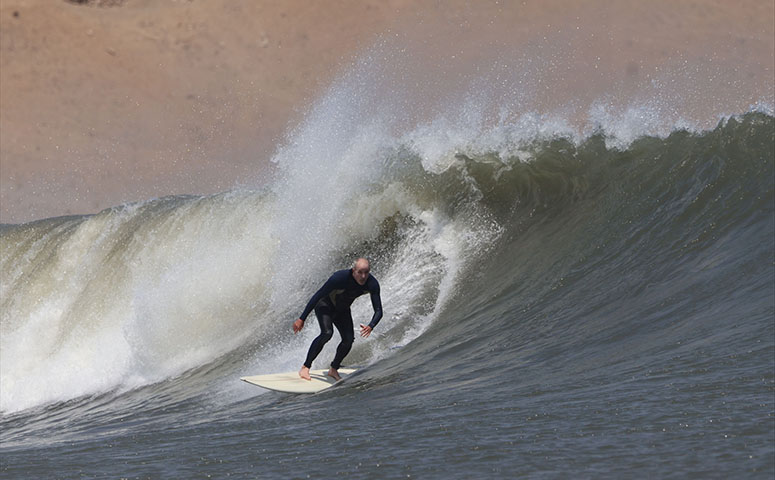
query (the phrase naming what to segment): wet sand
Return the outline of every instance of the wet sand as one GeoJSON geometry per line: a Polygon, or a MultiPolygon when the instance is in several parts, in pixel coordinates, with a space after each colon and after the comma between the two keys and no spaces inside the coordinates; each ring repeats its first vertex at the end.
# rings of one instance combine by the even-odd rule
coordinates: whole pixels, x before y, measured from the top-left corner
{"type": "Polygon", "coordinates": [[[627,99],[655,82],[676,83],[672,91],[688,92],[680,105],[687,115],[702,118],[726,108],[737,114],[756,101],[773,101],[775,6],[772,2],[668,1],[429,2],[381,1],[313,2],[98,0],[81,4],[57,0],[4,0],[0,6],[0,223],[16,223],[60,215],[92,213],[117,204],[173,194],[205,194],[259,184],[271,166],[269,159],[289,126],[297,122],[311,103],[365,49],[377,42],[396,42],[411,56],[418,79],[435,78],[435,90],[456,89],[484,67],[510,73],[526,69],[526,59],[536,59],[543,86],[530,93],[539,109],[571,103],[580,111],[607,95],[627,99]]]}

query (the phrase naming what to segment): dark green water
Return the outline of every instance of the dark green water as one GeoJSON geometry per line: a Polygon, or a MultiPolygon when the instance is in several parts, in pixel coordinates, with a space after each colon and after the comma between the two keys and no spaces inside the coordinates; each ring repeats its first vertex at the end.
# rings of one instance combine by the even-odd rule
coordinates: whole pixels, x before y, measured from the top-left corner
{"type": "MultiPolygon", "coordinates": [[[[111,209],[95,216],[52,219],[2,229],[2,403],[0,469],[3,478],[506,478],[773,478],[775,467],[775,119],[766,113],[747,113],[700,134],[678,130],[666,137],[641,137],[624,148],[607,147],[604,133],[577,142],[559,135],[531,139],[519,148],[528,160],[476,148],[450,156],[446,168],[431,168],[405,139],[388,141],[343,160],[362,189],[355,195],[315,174],[343,166],[309,163],[302,172],[279,179],[276,188],[203,197],[174,197],[111,209]],[[240,376],[297,368],[315,331],[293,338],[289,325],[308,296],[329,273],[363,251],[372,257],[372,271],[382,285],[386,316],[371,339],[357,342],[348,362],[366,367],[339,388],[312,397],[268,393],[237,381],[240,376]],[[309,190],[310,177],[321,189],[309,190]]],[[[365,299],[354,310],[356,320],[370,316],[365,299]]],[[[322,367],[336,341],[319,358],[322,367]]]]}

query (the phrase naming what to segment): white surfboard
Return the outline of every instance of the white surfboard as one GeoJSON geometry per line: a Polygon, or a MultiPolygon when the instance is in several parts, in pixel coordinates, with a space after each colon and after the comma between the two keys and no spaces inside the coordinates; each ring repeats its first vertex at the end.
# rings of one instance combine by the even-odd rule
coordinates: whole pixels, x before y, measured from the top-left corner
{"type": "MultiPolygon", "coordinates": [[[[310,370],[311,381],[305,380],[299,377],[298,371],[242,377],[241,380],[260,387],[271,390],[288,393],[316,393],[331,387],[339,382],[327,375],[328,369],[322,370],[310,370]]],[[[340,368],[338,371],[343,380],[357,369],[345,368],[340,368]]]]}

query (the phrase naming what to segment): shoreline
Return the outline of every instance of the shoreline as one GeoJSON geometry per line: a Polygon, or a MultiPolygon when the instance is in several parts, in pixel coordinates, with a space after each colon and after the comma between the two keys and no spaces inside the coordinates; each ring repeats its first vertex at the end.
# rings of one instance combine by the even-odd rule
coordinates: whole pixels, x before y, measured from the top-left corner
{"type": "Polygon", "coordinates": [[[582,108],[617,88],[624,98],[660,76],[659,72],[678,72],[671,81],[688,92],[685,109],[699,117],[721,105],[741,108],[772,97],[775,5],[753,2],[731,5],[721,2],[654,2],[644,6],[636,2],[564,1],[472,4],[461,1],[441,4],[403,0],[327,4],[217,1],[156,3],[146,0],[107,2],[116,6],[80,5],[63,1],[7,0],[0,7],[0,223],[18,223],[62,215],[94,213],[119,204],[178,194],[214,194],[242,185],[258,185],[270,168],[269,159],[290,128],[356,56],[382,36],[397,37],[409,47],[418,66],[408,73],[422,80],[437,79],[440,92],[453,90],[478,67],[514,58],[513,51],[530,58],[556,60],[558,73],[547,76],[553,87],[534,94],[538,109],[573,101],[582,108]]]}

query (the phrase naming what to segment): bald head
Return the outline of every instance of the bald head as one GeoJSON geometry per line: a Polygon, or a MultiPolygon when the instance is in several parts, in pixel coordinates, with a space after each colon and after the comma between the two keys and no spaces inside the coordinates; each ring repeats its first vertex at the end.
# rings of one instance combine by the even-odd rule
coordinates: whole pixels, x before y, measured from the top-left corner
{"type": "Polygon", "coordinates": [[[355,260],[353,264],[352,271],[352,275],[353,277],[359,285],[364,285],[369,277],[370,267],[369,261],[362,257],[355,260]]]}
{"type": "Polygon", "coordinates": [[[355,269],[360,269],[364,268],[368,269],[370,268],[370,264],[368,260],[366,258],[360,257],[353,262],[353,264],[352,268],[355,269]]]}

